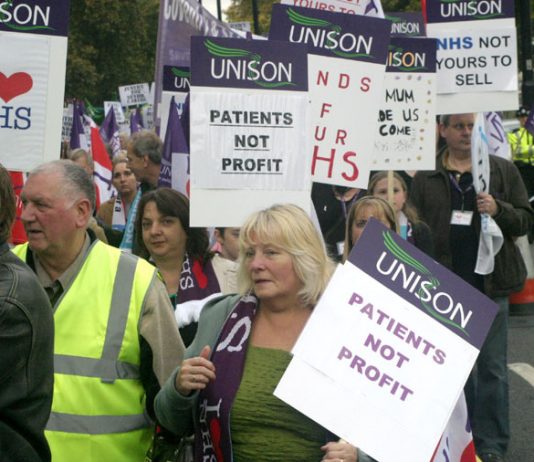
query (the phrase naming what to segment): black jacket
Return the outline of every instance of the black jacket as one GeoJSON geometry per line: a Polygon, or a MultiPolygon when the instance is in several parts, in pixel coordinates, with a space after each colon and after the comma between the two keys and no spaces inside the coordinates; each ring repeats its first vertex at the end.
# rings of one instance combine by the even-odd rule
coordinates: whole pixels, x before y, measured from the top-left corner
{"type": "Polygon", "coordinates": [[[0,462],[33,462],[50,461],[50,451],[44,435],[44,429],[50,414],[53,392],[53,358],[54,324],[52,310],[47,296],[31,269],[11,252],[7,244],[0,242],[0,462]]]}
{"type": "MultiPolygon", "coordinates": [[[[518,170],[510,161],[494,156],[490,156],[490,193],[496,200],[499,210],[494,219],[502,231],[504,238],[503,246],[495,258],[494,272],[484,277],[484,292],[491,297],[507,296],[522,289],[526,276],[526,269],[521,255],[515,244],[514,239],[527,233],[532,226],[534,213],[528,201],[527,193],[518,170]]],[[[450,269],[452,264],[451,245],[462,245],[461,242],[450,243],[451,197],[450,180],[442,161],[443,152],[436,160],[437,167],[436,171],[422,171],[417,173],[412,183],[410,199],[424,222],[428,224],[433,234],[435,254],[436,260],[450,269]]],[[[476,211],[473,218],[477,233],[480,233],[480,216],[476,211]]]]}

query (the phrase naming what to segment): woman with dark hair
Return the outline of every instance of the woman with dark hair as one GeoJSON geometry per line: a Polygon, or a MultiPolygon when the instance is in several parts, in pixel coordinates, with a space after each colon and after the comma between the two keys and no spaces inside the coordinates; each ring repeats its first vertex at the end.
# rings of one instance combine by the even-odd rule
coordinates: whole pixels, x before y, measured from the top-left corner
{"type": "Polygon", "coordinates": [[[139,203],[135,232],[140,256],[151,260],[159,270],[167,289],[175,310],[175,314],[185,346],[191,342],[195,335],[198,318],[203,305],[217,294],[235,292],[236,283],[222,275],[228,274],[212,261],[213,254],[209,250],[209,238],[206,228],[189,227],[189,201],[186,196],[169,188],[159,188],[143,195],[139,203]]]}

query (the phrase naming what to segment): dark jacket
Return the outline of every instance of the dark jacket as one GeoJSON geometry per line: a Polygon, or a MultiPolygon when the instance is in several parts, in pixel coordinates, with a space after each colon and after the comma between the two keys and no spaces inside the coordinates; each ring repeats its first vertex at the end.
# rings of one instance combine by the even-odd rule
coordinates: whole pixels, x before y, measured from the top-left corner
{"type": "MultiPolygon", "coordinates": [[[[495,258],[495,267],[493,273],[484,277],[485,293],[491,297],[506,296],[522,289],[526,276],[526,268],[521,255],[514,242],[514,238],[527,234],[534,220],[534,212],[529,204],[526,190],[518,170],[510,161],[494,156],[490,156],[490,193],[495,199],[499,209],[494,219],[502,231],[504,238],[503,246],[495,258]]],[[[435,257],[437,261],[450,269],[452,264],[451,245],[463,245],[459,243],[451,243],[449,238],[451,214],[451,192],[450,179],[442,163],[443,153],[437,158],[437,170],[428,172],[417,172],[411,187],[410,200],[417,209],[423,221],[427,223],[432,230],[434,241],[435,257]]],[[[480,234],[480,216],[475,210],[473,218],[476,231],[480,234]]]]}
{"type": "Polygon", "coordinates": [[[50,451],[44,435],[44,429],[50,414],[53,392],[53,358],[54,324],[52,310],[47,296],[33,272],[17,257],[10,251],[7,244],[0,242],[0,462],[31,462],[50,461],[50,451]]]}

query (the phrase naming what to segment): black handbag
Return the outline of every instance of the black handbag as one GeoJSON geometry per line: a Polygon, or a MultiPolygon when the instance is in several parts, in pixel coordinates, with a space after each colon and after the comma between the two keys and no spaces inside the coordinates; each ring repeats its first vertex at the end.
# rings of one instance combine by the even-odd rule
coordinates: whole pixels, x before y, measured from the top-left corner
{"type": "Polygon", "coordinates": [[[153,437],[152,443],[145,457],[145,462],[194,462],[194,435],[185,437],[177,437],[160,426],[156,426],[156,430],[153,437]]]}

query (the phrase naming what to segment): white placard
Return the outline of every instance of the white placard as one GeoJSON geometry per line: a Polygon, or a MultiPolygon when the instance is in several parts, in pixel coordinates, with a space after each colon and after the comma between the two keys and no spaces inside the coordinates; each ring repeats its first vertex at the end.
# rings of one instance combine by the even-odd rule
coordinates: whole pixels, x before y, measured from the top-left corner
{"type": "MultiPolygon", "coordinates": [[[[57,82],[50,79],[52,59],[58,56],[51,53],[52,37],[8,32],[0,32],[0,146],[0,161],[8,170],[29,171],[48,158],[59,158],[62,127],[63,102],[56,106],[57,98],[50,99],[50,95],[55,90],[63,95],[63,89],[57,88],[64,83],[64,76],[57,82]],[[53,138],[56,142],[52,156],[50,144],[53,138]]],[[[61,37],[54,37],[56,44],[67,40],[61,37]]]]}
{"type": "Polygon", "coordinates": [[[104,112],[106,116],[108,112],[112,107],[115,113],[115,117],[117,124],[123,123],[126,119],[124,113],[121,103],[117,101],[104,101],[104,112]]]}
{"type": "Polygon", "coordinates": [[[137,84],[124,86],[118,86],[119,91],[119,95],[122,106],[127,107],[136,106],[140,106],[146,104],[151,104],[150,97],[149,83],[141,83],[137,84]]]}
{"type": "Polygon", "coordinates": [[[436,104],[436,75],[432,73],[418,73],[386,72],[384,83],[384,99],[379,112],[377,130],[374,145],[374,152],[371,165],[372,170],[433,170],[435,166],[435,147],[436,137],[435,126],[436,104]]]}
{"type": "Polygon", "coordinates": [[[379,106],[382,96],[385,65],[314,55],[309,55],[309,91],[312,104],[312,162],[311,166],[313,181],[324,183],[367,189],[376,128],[376,118],[372,116],[357,117],[356,114],[378,114],[379,106]]]}
{"type": "Polygon", "coordinates": [[[381,462],[429,462],[478,353],[477,349],[426,314],[352,264],[347,263],[337,269],[329,285],[293,349],[294,358],[275,391],[276,395],[342,438],[350,442],[381,462]]]}
{"type": "Polygon", "coordinates": [[[437,111],[442,114],[451,113],[485,112],[517,109],[518,102],[518,89],[516,35],[514,20],[510,18],[493,20],[458,22],[434,23],[427,24],[428,37],[438,38],[437,65],[437,111]]]}
{"type": "Polygon", "coordinates": [[[309,176],[302,173],[310,165],[305,159],[305,152],[297,148],[302,145],[308,134],[307,117],[308,96],[305,92],[299,92],[250,90],[228,91],[223,92],[219,89],[194,88],[191,92],[191,105],[194,109],[191,113],[191,153],[192,187],[207,189],[284,190],[301,190],[309,187],[309,176]]]}
{"type": "Polygon", "coordinates": [[[67,104],[69,105],[63,109],[63,113],[62,136],[62,141],[68,143],[70,140],[73,122],[73,104],[67,104]]]}

